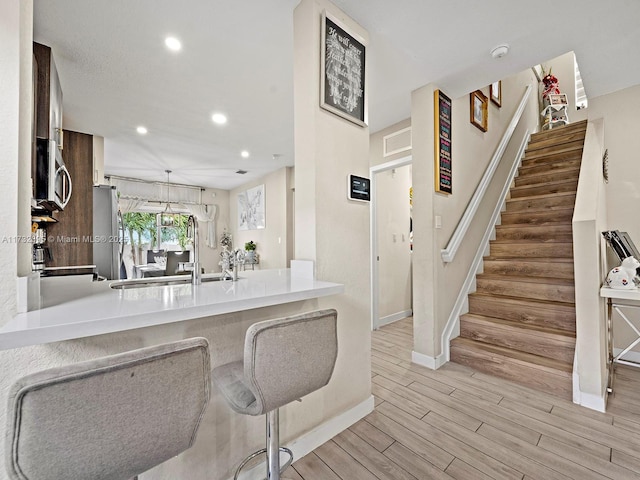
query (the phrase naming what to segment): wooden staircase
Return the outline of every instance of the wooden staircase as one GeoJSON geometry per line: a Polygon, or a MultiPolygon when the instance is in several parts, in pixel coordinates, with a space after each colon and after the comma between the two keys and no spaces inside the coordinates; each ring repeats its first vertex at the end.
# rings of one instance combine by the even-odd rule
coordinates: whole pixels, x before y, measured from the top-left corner
{"type": "Polygon", "coordinates": [[[501,220],[501,225],[496,227],[496,239],[490,242],[490,255],[484,258],[484,271],[476,277],[477,291],[469,295],[469,313],[460,316],[460,336],[451,342],[450,353],[452,361],[549,393],[572,399],[572,373],[575,344],[575,319],[572,235],[572,219],[586,127],[585,121],[532,135],[501,220]]]}

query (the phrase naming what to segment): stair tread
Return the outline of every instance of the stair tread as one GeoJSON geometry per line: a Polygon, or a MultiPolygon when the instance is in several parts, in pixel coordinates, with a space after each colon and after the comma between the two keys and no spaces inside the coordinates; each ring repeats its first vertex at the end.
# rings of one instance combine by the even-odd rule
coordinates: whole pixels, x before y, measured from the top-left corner
{"type": "Polygon", "coordinates": [[[481,322],[486,324],[488,323],[525,330],[527,331],[527,334],[535,334],[559,336],[568,339],[575,339],[575,332],[549,327],[543,327],[538,325],[522,323],[516,321],[470,313],[468,313],[461,316],[461,320],[481,322]]]}
{"type": "MultiPolygon", "coordinates": [[[[543,210],[537,210],[524,212],[516,211],[513,212],[509,211],[510,212],[505,211],[501,212],[501,216],[505,215],[510,216],[526,215],[541,216],[548,215],[549,213],[548,208],[543,210]]],[[[559,207],[553,210],[555,216],[563,212],[566,213],[570,212],[573,213],[574,207],[559,207]]],[[[566,223],[561,220],[551,220],[545,223],[546,225],[551,224],[566,223]]],[[[513,225],[521,225],[520,223],[513,223],[513,225]]],[[[526,223],[522,223],[523,226],[526,223]]],[[[509,225],[512,225],[510,222],[509,225]]]]}
{"type": "MultiPolygon", "coordinates": [[[[530,176],[538,176],[547,175],[550,173],[547,169],[540,172],[530,172],[531,169],[550,165],[554,162],[551,162],[546,164],[528,165],[521,165],[518,171],[518,175],[516,178],[516,180],[523,177],[530,176]]],[[[576,173],[580,171],[580,165],[564,165],[561,167],[559,167],[553,170],[553,173],[571,172],[575,171],[576,173]]],[[[559,161],[558,159],[558,163],[566,162],[566,160],[559,161]]]]}
{"type": "MultiPolygon", "coordinates": [[[[491,240],[490,243],[496,245],[500,245],[511,244],[518,245],[537,244],[544,243],[537,239],[507,239],[503,240],[491,240]]],[[[570,241],[558,241],[557,243],[569,244],[571,245],[574,244],[570,241]]]]}
{"type": "Polygon", "coordinates": [[[576,184],[577,188],[577,178],[571,179],[562,178],[562,179],[556,181],[546,182],[540,184],[526,185],[516,186],[512,187],[511,191],[516,190],[516,191],[536,188],[540,188],[542,186],[549,187],[560,186],[568,184],[576,184]]]}
{"type": "Polygon", "coordinates": [[[542,308],[555,309],[557,308],[571,310],[575,310],[575,304],[572,302],[562,302],[555,300],[550,300],[534,299],[504,295],[500,295],[478,292],[474,292],[469,295],[513,304],[521,304],[525,303],[530,304],[534,304],[536,308],[542,308]]]}
{"type": "Polygon", "coordinates": [[[516,263],[522,262],[529,263],[554,263],[573,264],[573,258],[563,257],[558,258],[554,257],[508,257],[510,258],[490,256],[492,255],[483,258],[483,262],[493,262],[516,263]]]}
{"type": "Polygon", "coordinates": [[[587,120],[582,121],[570,123],[560,127],[556,127],[552,129],[540,131],[532,134],[531,137],[531,141],[538,141],[543,138],[546,138],[563,135],[569,132],[586,131],[587,125],[587,120]]]}
{"type": "Polygon", "coordinates": [[[517,230],[521,229],[524,230],[546,230],[550,228],[554,229],[567,230],[572,231],[572,222],[559,222],[555,225],[547,225],[543,226],[528,224],[516,224],[496,225],[496,228],[502,230],[506,229],[517,230]]]}
{"type": "Polygon", "coordinates": [[[503,347],[496,346],[481,342],[461,337],[457,337],[451,341],[452,348],[456,346],[468,350],[479,350],[509,358],[513,361],[531,366],[552,373],[556,373],[563,376],[571,376],[573,368],[571,364],[533,354],[523,352],[503,347]]]}
{"type": "Polygon", "coordinates": [[[538,200],[550,198],[567,197],[575,197],[577,193],[573,192],[560,192],[558,193],[549,193],[522,197],[510,198],[506,200],[507,203],[512,202],[521,202],[525,201],[538,200]]]}
{"type": "Polygon", "coordinates": [[[516,282],[530,283],[554,285],[570,286],[574,288],[574,281],[569,279],[565,279],[553,277],[540,277],[530,276],[510,275],[505,279],[505,275],[480,273],[475,277],[484,280],[490,280],[507,281],[511,283],[516,282]]]}
{"type": "Polygon", "coordinates": [[[582,132],[578,130],[579,131],[572,131],[564,132],[555,136],[555,137],[532,139],[527,146],[527,150],[536,150],[548,147],[557,144],[567,143],[572,141],[579,140],[584,140],[586,131],[582,132]]]}

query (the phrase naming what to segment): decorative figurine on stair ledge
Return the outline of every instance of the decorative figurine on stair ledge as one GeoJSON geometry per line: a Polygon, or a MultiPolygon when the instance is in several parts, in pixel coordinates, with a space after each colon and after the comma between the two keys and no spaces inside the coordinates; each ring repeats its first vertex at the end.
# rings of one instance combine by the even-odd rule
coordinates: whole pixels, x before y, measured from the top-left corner
{"type": "Polygon", "coordinates": [[[635,283],[636,269],[640,266],[640,262],[634,257],[631,256],[624,259],[621,265],[612,269],[607,276],[606,282],[609,287],[615,289],[633,290],[637,288],[635,283]]]}

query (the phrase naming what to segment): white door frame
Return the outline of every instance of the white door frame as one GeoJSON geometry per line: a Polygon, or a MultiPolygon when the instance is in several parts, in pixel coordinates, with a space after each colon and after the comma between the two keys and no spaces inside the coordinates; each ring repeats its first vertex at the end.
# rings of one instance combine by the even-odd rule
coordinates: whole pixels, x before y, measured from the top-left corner
{"type": "Polygon", "coordinates": [[[412,156],[411,155],[371,167],[370,168],[371,205],[370,212],[370,247],[371,257],[370,261],[371,271],[370,293],[371,303],[371,326],[372,330],[376,329],[379,316],[379,298],[378,294],[379,278],[378,258],[377,221],[377,205],[376,182],[376,175],[382,172],[412,164],[412,156]]]}

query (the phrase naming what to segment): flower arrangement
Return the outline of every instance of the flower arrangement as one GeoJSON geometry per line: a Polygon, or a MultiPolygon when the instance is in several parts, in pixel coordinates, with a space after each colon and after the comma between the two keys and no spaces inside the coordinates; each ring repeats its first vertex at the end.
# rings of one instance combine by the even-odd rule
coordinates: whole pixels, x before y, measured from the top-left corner
{"type": "Polygon", "coordinates": [[[232,246],[232,236],[229,232],[225,231],[221,234],[220,239],[220,243],[223,247],[227,248],[231,248],[232,246]]]}
{"type": "Polygon", "coordinates": [[[545,74],[542,80],[544,86],[542,94],[543,103],[547,99],[549,94],[560,94],[561,92],[559,88],[559,83],[557,77],[551,74],[551,68],[548,73],[545,74]]]}

